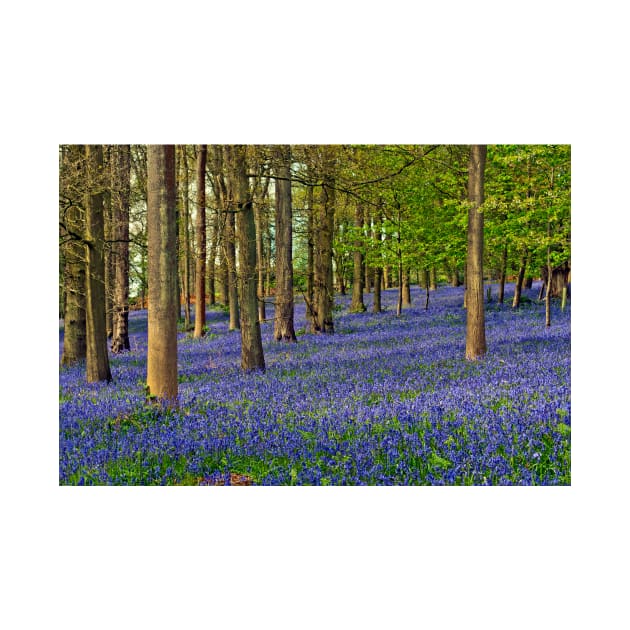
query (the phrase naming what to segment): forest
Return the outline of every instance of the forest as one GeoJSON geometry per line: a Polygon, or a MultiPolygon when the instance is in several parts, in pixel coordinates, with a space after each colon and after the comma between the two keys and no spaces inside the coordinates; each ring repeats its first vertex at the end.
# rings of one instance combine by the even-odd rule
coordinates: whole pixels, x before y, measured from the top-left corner
{"type": "Polygon", "coordinates": [[[571,345],[571,149],[569,145],[59,145],[59,484],[64,485],[571,485],[570,349],[571,345]]]}

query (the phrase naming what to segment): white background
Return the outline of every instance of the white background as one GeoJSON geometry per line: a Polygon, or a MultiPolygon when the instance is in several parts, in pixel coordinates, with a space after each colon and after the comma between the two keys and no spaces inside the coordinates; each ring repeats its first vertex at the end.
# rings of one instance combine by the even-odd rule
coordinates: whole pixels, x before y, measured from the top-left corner
{"type": "Polygon", "coordinates": [[[2,392],[2,578],[0,624],[7,628],[124,629],[131,628],[426,629],[627,628],[628,556],[627,480],[628,454],[628,319],[627,294],[628,156],[627,37],[619,3],[446,1],[424,2],[180,2],[28,3],[4,10],[0,36],[3,69],[2,166],[3,387],[2,392]],[[58,486],[57,193],[58,144],[69,143],[571,143],[573,148],[572,259],[572,487],[554,488],[64,488],[58,486]]]}

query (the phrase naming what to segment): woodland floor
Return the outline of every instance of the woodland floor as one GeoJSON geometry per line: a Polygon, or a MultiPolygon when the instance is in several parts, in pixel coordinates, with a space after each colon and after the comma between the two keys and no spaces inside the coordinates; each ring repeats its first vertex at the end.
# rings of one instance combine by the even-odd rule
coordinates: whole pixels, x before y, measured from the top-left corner
{"type": "MultiPolygon", "coordinates": [[[[553,301],[551,328],[544,326],[544,303],[536,301],[539,288],[535,282],[519,310],[511,309],[512,285],[507,286],[505,305],[496,303],[496,286],[492,287],[493,300],[486,305],[487,357],[473,364],[464,359],[466,311],[462,308],[463,289],[441,286],[432,294],[426,311],[424,289],[412,288],[412,305],[395,317],[396,290],[383,292],[383,313],[371,313],[372,294],[365,294],[367,313],[349,313],[350,296],[336,296],[334,335],[305,335],[304,303],[296,303],[297,345],[273,341],[273,307],[269,305],[262,328],[267,371],[244,374],[240,369],[240,334],[228,331],[228,316],[220,307],[207,310],[208,334],[198,341],[183,331],[178,340],[179,408],[170,412],[145,403],[147,311],[133,311],[130,316],[131,351],[110,357],[113,383],[86,384],[83,364],[59,370],[59,483],[76,485],[570,485],[570,303],[564,311],[553,301]]],[[[60,353],[64,333],[60,328],[60,353]]]]}

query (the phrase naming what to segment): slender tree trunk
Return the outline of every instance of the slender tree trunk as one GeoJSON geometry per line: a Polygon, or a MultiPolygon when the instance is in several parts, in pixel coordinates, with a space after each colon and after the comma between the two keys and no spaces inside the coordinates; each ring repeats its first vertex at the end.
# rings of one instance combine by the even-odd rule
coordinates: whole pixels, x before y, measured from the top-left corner
{"type": "MultiPolygon", "coordinates": [[[[235,240],[236,236],[235,231],[235,207],[234,200],[238,192],[234,188],[233,173],[226,183],[226,218],[224,236],[224,247],[227,269],[227,279],[229,314],[229,330],[238,330],[240,327],[240,319],[238,295],[235,240]]],[[[229,162],[231,158],[231,147],[223,146],[224,161],[229,162]]]]}
{"type": "MultiPolygon", "coordinates": [[[[351,312],[364,312],[366,309],[363,299],[363,261],[362,244],[361,239],[357,237],[354,243],[353,262],[353,287],[351,307],[350,308],[351,312]]],[[[363,229],[364,219],[364,211],[362,203],[358,203],[355,210],[354,225],[357,235],[359,235],[363,229]]]]}
{"type": "Polygon", "coordinates": [[[403,284],[402,279],[403,269],[401,255],[400,256],[400,249],[398,253],[399,254],[398,269],[398,276],[399,280],[398,287],[397,312],[397,316],[400,317],[402,311],[403,301],[403,284]]]}
{"type": "MultiPolygon", "coordinates": [[[[103,178],[104,242],[103,252],[104,260],[104,272],[106,331],[106,335],[109,340],[113,337],[113,319],[114,297],[114,263],[112,249],[113,234],[112,225],[112,211],[111,186],[105,186],[105,171],[111,174],[112,146],[103,146],[104,157],[103,178]]],[[[107,183],[111,184],[111,175],[110,179],[107,183]]]]}
{"type": "Polygon", "coordinates": [[[177,317],[178,309],[176,244],[177,238],[176,213],[175,147],[171,145],[148,145],[148,193],[147,226],[149,291],[148,320],[147,385],[147,392],[150,397],[155,397],[170,405],[175,405],[178,393],[177,362],[177,317]]]}
{"type": "Polygon", "coordinates": [[[258,319],[256,257],[256,234],[252,198],[246,170],[246,147],[241,144],[230,148],[234,182],[232,189],[236,195],[236,225],[238,244],[239,270],[239,290],[241,345],[241,367],[245,371],[265,369],[260,324],[258,319]]]}
{"type": "Polygon", "coordinates": [[[282,340],[292,342],[296,341],[294,326],[293,269],[292,256],[292,203],[290,174],[291,154],[289,144],[276,147],[275,154],[277,164],[276,171],[275,193],[276,255],[276,285],[274,331],[274,338],[278,341],[282,340]]]}
{"type": "Polygon", "coordinates": [[[206,281],[206,258],[207,254],[206,231],[206,194],[205,183],[207,156],[207,145],[198,145],[197,150],[196,179],[196,211],[196,235],[197,249],[195,279],[195,324],[193,338],[200,338],[205,335],[206,313],[205,285],[206,281]]]}
{"type": "Polygon", "coordinates": [[[437,289],[437,271],[435,265],[431,265],[429,269],[429,285],[430,291],[436,291],[437,289]]]}
{"type": "Polygon", "coordinates": [[[507,244],[505,244],[502,253],[501,264],[499,278],[498,300],[499,304],[503,304],[507,269],[507,265],[508,249],[507,244]]]}
{"type": "Polygon", "coordinates": [[[408,269],[403,269],[402,276],[402,306],[407,307],[411,306],[410,278],[411,271],[408,269]]]}
{"type": "MultiPolygon", "coordinates": [[[[383,277],[383,264],[379,261],[373,266],[373,290],[374,294],[373,305],[373,312],[378,313],[382,311],[381,296],[383,277]]],[[[376,248],[380,256],[380,249],[381,245],[380,241],[384,240],[381,235],[381,227],[383,218],[379,211],[376,216],[372,226],[371,235],[376,248]]]]}
{"type": "Polygon", "coordinates": [[[382,309],[381,302],[381,287],[383,271],[382,267],[376,266],[374,269],[374,285],[373,312],[376,313],[380,313],[382,309]]]}
{"type": "Polygon", "coordinates": [[[314,195],[313,186],[308,186],[307,191],[308,225],[307,230],[307,259],[306,282],[306,292],[305,296],[306,306],[306,329],[311,332],[315,332],[316,320],[314,306],[314,241],[315,237],[314,224],[314,195]]]}
{"type": "Polygon", "coordinates": [[[191,330],[191,260],[190,231],[189,184],[187,146],[182,144],[179,148],[181,176],[181,189],[180,194],[182,211],[179,220],[180,257],[183,295],[184,317],[184,326],[186,331],[191,330]]]}
{"type": "Polygon", "coordinates": [[[112,149],[112,204],[113,232],[114,242],[112,246],[114,269],[113,335],[111,349],[112,353],[118,353],[130,349],[128,329],[129,298],[129,230],[130,178],[130,145],[115,145],[112,149]]]}
{"type": "Polygon", "coordinates": [[[217,247],[219,235],[219,227],[218,212],[213,212],[212,227],[211,244],[209,253],[207,266],[208,284],[208,301],[210,306],[214,306],[216,303],[216,263],[217,247]]]}
{"type": "Polygon", "coordinates": [[[451,286],[453,287],[457,287],[461,286],[461,282],[457,268],[458,267],[454,267],[451,272],[451,286]]]}
{"type": "Polygon", "coordinates": [[[428,310],[429,305],[430,291],[430,270],[426,268],[424,270],[424,285],[426,298],[425,299],[425,311],[428,310]]]}
{"type": "Polygon", "coordinates": [[[512,308],[519,308],[520,305],[521,293],[523,283],[523,279],[525,275],[527,260],[527,255],[523,255],[520,264],[517,279],[515,283],[515,288],[513,300],[512,304],[512,308]]]}
{"type": "Polygon", "coordinates": [[[483,241],[484,217],[481,209],[484,199],[484,172],[487,147],[483,145],[472,145],[470,150],[468,191],[470,204],[468,216],[467,280],[467,294],[466,360],[476,360],[482,358],[486,353],[485,320],[483,288],[483,241]]]}
{"type": "Polygon", "coordinates": [[[264,252],[261,216],[261,203],[254,198],[254,214],[256,234],[257,280],[258,312],[258,318],[261,323],[266,320],[265,286],[264,252]]]}
{"type": "Polygon", "coordinates": [[[315,224],[314,279],[314,296],[316,317],[315,326],[315,332],[324,333],[334,333],[333,312],[333,298],[332,245],[334,226],[334,212],[335,198],[334,179],[332,175],[331,155],[328,154],[329,149],[325,147],[326,154],[324,158],[324,175],[317,217],[315,224]]]}
{"type": "MultiPolygon", "coordinates": [[[[548,241],[547,248],[547,258],[546,262],[548,283],[547,283],[545,301],[545,323],[546,327],[550,327],[551,323],[551,289],[553,272],[551,262],[551,251],[549,243],[550,243],[551,231],[551,223],[548,218],[547,225],[547,237],[548,241]]],[[[552,191],[553,189],[553,168],[552,171],[552,176],[551,180],[552,184],[552,191]]]]}
{"type": "Polygon", "coordinates": [[[86,157],[88,169],[88,190],[86,204],[86,268],[87,284],[86,307],[86,342],[87,346],[86,363],[87,382],[112,381],[108,357],[105,310],[105,302],[104,232],[103,175],[103,147],[99,145],[86,145],[86,157]]]}

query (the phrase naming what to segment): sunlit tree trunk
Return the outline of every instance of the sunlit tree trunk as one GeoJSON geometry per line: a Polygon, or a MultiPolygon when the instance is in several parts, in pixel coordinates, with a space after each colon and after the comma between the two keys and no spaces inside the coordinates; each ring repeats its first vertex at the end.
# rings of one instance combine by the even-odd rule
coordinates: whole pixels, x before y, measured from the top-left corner
{"type": "Polygon", "coordinates": [[[403,269],[402,274],[402,306],[407,307],[411,306],[410,276],[410,269],[403,269]]]}
{"type": "Polygon", "coordinates": [[[206,280],[206,258],[207,254],[206,243],[206,196],[205,183],[207,152],[207,145],[198,145],[197,150],[196,179],[196,211],[196,243],[197,247],[196,256],[195,289],[195,324],[193,338],[200,338],[205,334],[206,314],[205,286],[206,280]]]}
{"type": "Polygon", "coordinates": [[[507,269],[508,248],[506,243],[503,248],[501,260],[501,264],[499,274],[499,279],[498,300],[499,304],[503,304],[507,269]]]}
{"type": "Polygon", "coordinates": [[[283,341],[296,342],[296,337],[294,326],[293,270],[292,255],[292,225],[293,221],[291,187],[291,153],[289,145],[280,145],[275,150],[276,165],[275,198],[276,250],[276,284],[274,330],[274,337],[276,341],[283,341]]]}
{"type": "MultiPolygon", "coordinates": [[[[227,182],[227,196],[228,204],[226,218],[224,237],[224,245],[227,267],[229,315],[229,330],[238,330],[240,327],[240,321],[237,280],[235,239],[236,238],[235,225],[235,214],[236,210],[235,202],[237,191],[234,190],[235,181],[234,183],[231,177],[227,182]]],[[[223,149],[225,162],[229,162],[232,149],[228,146],[224,146],[223,149]]]]}
{"type": "Polygon", "coordinates": [[[256,232],[257,285],[258,305],[258,318],[261,323],[266,320],[266,306],[264,298],[266,294],[265,285],[265,257],[263,237],[263,223],[262,219],[263,209],[263,205],[267,197],[269,178],[266,178],[262,191],[258,191],[260,186],[256,185],[254,196],[254,216],[256,232]]]}
{"type": "Polygon", "coordinates": [[[106,184],[111,184],[112,152],[112,147],[106,144],[103,148],[104,159],[103,174],[103,198],[104,220],[104,245],[103,249],[104,263],[105,310],[106,320],[106,335],[109,340],[113,337],[114,281],[114,260],[112,243],[113,237],[112,212],[113,214],[112,202],[111,185],[106,184]],[[110,173],[109,180],[106,180],[105,173],[110,173]]]}
{"type": "Polygon", "coordinates": [[[527,260],[527,255],[523,255],[521,258],[517,279],[515,283],[515,287],[512,305],[512,308],[518,308],[520,305],[521,293],[522,289],[523,281],[525,275],[527,260]]]}
{"type": "Polygon", "coordinates": [[[354,243],[353,262],[353,287],[351,307],[350,308],[351,312],[364,312],[366,309],[363,299],[363,252],[362,254],[363,245],[359,235],[363,231],[364,217],[364,211],[362,203],[357,203],[354,219],[354,225],[357,236],[354,243]]]}
{"type": "Polygon", "coordinates": [[[177,166],[180,170],[181,175],[179,180],[181,187],[178,191],[181,202],[181,212],[179,218],[179,240],[180,244],[179,251],[180,253],[179,258],[181,269],[183,296],[184,318],[184,326],[186,331],[191,330],[191,257],[190,226],[189,182],[187,149],[186,145],[180,145],[178,149],[179,154],[177,166]]]}
{"type": "Polygon", "coordinates": [[[230,149],[230,161],[234,178],[232,189],[235,194],[236,208],[236,231],[238,242],[238,281],[240,312],[241,346],[241,366],[243,370],[249,371],[254,369],[265,370],[265,365],[257,303],[256,244],[256,237],[252,197],[246,169],[246,146],[236,145],[230,149]]]}
{"type": "Polygon", "coordinates": [[[177,321],[178,309],[177,271],[176,185],[175,178],[175,147],[171,145],[148,145],[148,196],[147,219],[148,269],[149,298],[148,313],[147,392],[150,397],[155,397],[174,406],[178,393],[177,362],[177,321]]]}
{"type": "Polygon", "coordinates": [[[112,380],[108,357],[105,312],[105,281],[104,252],[103,149],[102,145],[86,145],[87,176],[88,186],[86,202],[86,271],[87,281],[86,304],[86,376],[88,382],[108,381],[112,380]]]}
{"type": "MultiPolygon", "coordinates": [[[[373,291],[374,295],[373,304],[373,312],[378,313],[382,311],[381,302],[381,294],[383,274],[383,265],[378,261],[373,268],[373,291]]],[[[380,243],[376,242],[381,240],[381,227],[382,217],[377,215],[374,223],[372,227],[372,238],[377,248],[380,247],[380,243]]]]}
{"type": "Polygon", "coordinates": [[[217,268],[216,263],[216,259],[218,247],[219,231],[219,213],[214,211],[212,221],[212,229],[211,242],[207,265],[208,287],[208,302],[210,306],[216,305],[216,272],[217,268]]]}
{"type": "Polygon", "coordinates": [[[112,353],[118,353],[130,349],[128,329],[129,301],[129,226],[130,182],[130,145],[114,145],[112,149],[112,228],[113,240],[112,247],[114,270],[113,331],[113,335],[111,349],[112,353]]]}
{"type": "Polygon", "coordinates": [[[484,218],[481,209],[484,199],[484,172],[487,147],[483,145],[472,145],[470,151],[468,188],[469,200],[467,252],[467,317],[466,340],[466,360],[476,360],[482,358],[486,353],[485,320],[483,286],[483,239],[484,218]]]}

